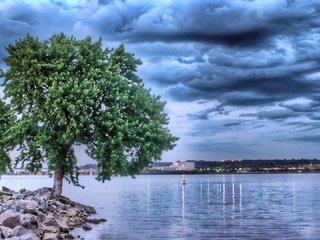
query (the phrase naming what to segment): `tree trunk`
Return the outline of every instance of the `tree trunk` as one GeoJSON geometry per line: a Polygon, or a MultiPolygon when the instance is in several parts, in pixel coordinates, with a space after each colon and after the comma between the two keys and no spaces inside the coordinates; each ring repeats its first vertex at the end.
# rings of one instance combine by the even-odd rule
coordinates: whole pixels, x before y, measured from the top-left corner
{"type": "Polygon", "coordinates": [[[58,198],[62,193],[63,182],[64,172],[62,168],[63,167],[60,167],[56,169],[54,175],[54,179],[53,188],[51,194],[51,198],[58,198]]]}
{"type": "Polygon", "coordinates": [[[12,166],[11,165],[11,161],[8,166],[9,173],[12,174],[14,173],[12,166]]]}
{"type": "Polygon", "coordinates": [[[13,174],[13,172],[14,172],[11,164],[11,160],[9,156],[10,156],[8,151],[6,151],[7,157],[7,159],[8,169],[11,174],[13,174]]]}

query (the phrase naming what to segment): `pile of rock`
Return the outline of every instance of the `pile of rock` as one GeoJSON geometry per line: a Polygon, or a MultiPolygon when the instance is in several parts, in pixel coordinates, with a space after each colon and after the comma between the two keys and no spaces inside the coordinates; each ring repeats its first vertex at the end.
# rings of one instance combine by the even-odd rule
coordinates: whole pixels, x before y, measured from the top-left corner
{"type": "Polygon", "coordinates": [[[42,188],[35,191],[31,191],[23,189],[18,192],[13,191],[7,188],[3,188],[2,190],[6,195],[0,199],[0,239],[23,240],[45,240],[68,239],[75,239],[69,232],[76,227],[81,227],[86,230],[92,229],[90,223],[96,224],[107,221],[105,219],[93,218],[90,216],[96,213],[95,208],[72,201],[68,198],[63,196],[57,199],[50,199],[51,192],[51,188],[42,188]]]}

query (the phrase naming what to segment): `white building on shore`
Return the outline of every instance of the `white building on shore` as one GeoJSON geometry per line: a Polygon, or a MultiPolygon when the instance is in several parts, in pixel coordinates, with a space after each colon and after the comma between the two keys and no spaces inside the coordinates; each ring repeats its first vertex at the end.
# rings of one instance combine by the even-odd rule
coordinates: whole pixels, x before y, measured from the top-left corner
{"type": "Polygon", "coordinates": [[[184,162],[176,161],[169,165],[165,166],[153,166],[149,168],[145,168],[145,172],[151,171],[160,172],[168,172],[185,171],[194,171],[195,169],[195,162],[187,161],[189,162],[184,162]]]}
{"type": "Polygon", "coordinates": [[[175,161],[177,162],[173,162],[172,165],[169,166],[173,168],[177,171],[191,171],[195,170],[195,162],[185,162],[175,161]]]}

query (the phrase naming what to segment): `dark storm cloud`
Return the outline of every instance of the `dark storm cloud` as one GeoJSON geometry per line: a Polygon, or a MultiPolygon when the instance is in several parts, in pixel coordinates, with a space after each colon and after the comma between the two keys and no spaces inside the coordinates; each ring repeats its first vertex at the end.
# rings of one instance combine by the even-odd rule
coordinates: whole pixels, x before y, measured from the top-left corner
{"type": "Polygon", "coordinates": [[[320,64],[316,62],[308,62],[301,65],[286,65],[275,68],[263,68],[253,69],[251,68],[246,70],[227,67],[220,68],[209,65],[204,65],[198,68],[200,77],[188,78],[188,76],[182,80],[180,85],[173,86],[170,91],[171,96],[178,100],[212,99],[215,98],[227,105],[240,106],[245,106],[262,105],[278,101],[282,101],[298,97],[309,96],[311,97],[318,94],[320,87],[319,82],[305,80],[305,75],[320,69],[320,64]]]}
{"type": "Polygon", "coordinates": [[[305,113],[309,113],[318,112],[320,109],[320,102],[314,101],[308,101],[310,102],[303,103],[285,104],[281,104],[281,106],[285,107],[295,112],[305,113]]]}
{"type": "MultiPolygon", "coordinates": [[[[191,147],[200,151],[211,152],[216,152],[221,153],[219,152],[224,152],[226,157],[225,157],[219,160],[238,158],[241,157],[241,158],[245,156],[240,156],[243,154],[249,154],[252,152],[248,147],[248,146],[252,146],[253,144],[246,144],[242,143],[242,144],[237,141],[228,140],[223,142],[219,142],[205,143],[206,144],[201,143],[193,144],[191,147]],[[232,146],[233,151],[230,151],[230,146],[232,146]]],[[[214,154],[211,158],[211,159],[208,160],[214,160],[214,154]]],[[[253,145],[255,146],[258,144],[253,145]]]]}
{"type": "Polygon", "coordinates": [[[202,63],[206,61],[201,57],[197,56],[191,58],[177,57],[173,59],[179,62],[180,63],[187,64],[198,63],[202,63]]]}
{"type": "Polygon", "coordinates": [[[306,135],[304,136],[294,137],[291,139],[292,141],[305,142],[313,143],[319,145],[320,145],[320,135],[306,135]]]}
{"type": "Polygon", "coordinates": [[[226,115],[229,113],[222,107],[224,106],[220,105],[216,107],[213,107],[206,109],[205,110],[194,113],[187,114],[187,118],[188,117],[192,119],[204,120],[208,120],[210,114],[222,115],[226,115]]]}
{"type": "Polygon", "coordinates": [[[218,99],[226,105],[236,106],[240,107],[251,106],[260,106],[272,103],[275,101],[282,99],[278,97],[268,96],[264,95],[255,93],[251,91],[252,92],[241,91],[237,91],[235,92],[228,92],[224,94],[217,96],[218,99]]]}
{"type": "Polygon", "coordinates": [[[231,122],[223,124],[224,127],[230,127],[239,126],[240,124],[240,122],[231,122]]]}
{"type": "Polygon", "coordinates": [[[242,117],[257,117],[258,119],[277,120],[283,120],[289,118],[298,116],[298,114],[294,112],[287,109],[272,109],[274,110],[264,111],[260,111],[255,113],[243,114],[239,115],[242,117]]]}
{"type": "Polygon", "coordinates": [[[244,46],[251,47],[252,45],[261,44],[261,42],[273,34],[268,32],[268,29],[252,29],[250,30],[246,30],[242,32],[228,33],[217,33],[195,32],[190,31],[182,32],[175,32],[171,33],[165,32],[166,33],[158,32],[140,32],[135,34],[128,39],[129,41],[134,42],[152,42],[156,41],[167,42],[196,42],[205,43],[222,44],[230,46],[244,46]]]}
{"type": "MultiPolygon", "coordinates": [[[[29,33],[44,39],[55,33],[64,31],[69,34],[72,25],[73,16],[67,12],[62,12],[58,1],[54,1],[55,3],[32,5],[22,2],[15,2],[9,3],[0,8],[0,68],[4,67],[2,59],[6,56],[5,46],[14,43],[15,40],[25,37],[29,33]]],[[[66,6],[64,6],[65,10],[66,6]]]]}
{"type": "Polygon", "coordinates": [[[127,41],[127,37],[125,35],[135,30],[135,24],[138,19],[143,15],[147,13],[152,10],[153,6],[152,2],[142,2],[144,1],[130,2],[120,1],[114,0],[116,1],[100,1],[97,3],[101,4],[97,7],[92,4],[88,1],[86,9],[81,13],[85,14],[77,19],[77,23],[86,28],[90,28],[94,32],[98,33],[98,35],[104,36],[107,40],[111,41],[115,40],[122,41],[127,41]]]}
{"type": "Polygon", "coordinates": [[[274,37],[281,36],[294,36],[304,29],[315,29],[319,26],[315,20],[319,13],[319,5],[316,1],[312,2],[303,2],[287,4],[284,0],[273,5],[263,4],[259,9],[258,5],[254,6],[255,2],[246,4],[240,1],[215,1],[204,0],[200,1],[192,1],[174,2],[158,4],[147,4],[143,2],[128,3],[120,1],[99,1],[103,8],[93,12],[86,18],[82,19],[82,23],[98,30],[101,34],[105,35],[113,34],[112,38],[123,41],[134,42],[198,42],[206,44],[222,44],[228,46],[235,46],[251,48],[255,46],[261,46],[271,44],[274,37]]]}
{"type": "Polygon", "coordinates": [[[307,102],[302,103],[286,104],[280,104],[280,106],[284,107],[297,114],[302,115],[310,119],[311,120],[320,120],[320,102],[318,101],[314,101],[310,100],[307,102]]]}
{"type": "MultiPolygon", "coordinates": [[[[304,78],[309,74],[319,71],[320,67],[319,54],[315,53],[314,48],[308,44],[302,44],[312,38],[318,38],[313,33],[319,25],[319,4],[315,2],[299,3],[279,4],[276,12],[266,8],[266,13],[261,15],[251,9],[247,9],[240,5],[227,3],[223,1],[218,1],[214,4],[202,1],[195,6],[191,3],[184,5],[183,11],[173,11],[176,6],[170,6],[172,11],[166,9],[159,12],[164,14],[155,22],[147,23],[142,17],[138,19],[131,30],[117,35],[131,42],[197,42],[207,46],[208,51],[203,51],[203,55],[209,55],[208,62],[194,61],[199,65],[195,73],[184,73],[180,79],[176,74],[163,76],[159,74],[152,81],[173,85],[167,92],[174,100],[217,99],[227,105],[240,106],[249,106],[269,104],[303,96],[313,97],[319,90],[319,82],[309,81],[304,78]],[[296,53],[293,60],[289,58],[285,49],[276,46],[278,40],[288,42],[296,53]],[[216,51],[217,43],[227,46],[216,51]],[[171,26],[167,26],[166,16],[170,19],[171,26]],[[265,49],[269,54],[261,54],[261,49],[265,49]],[[177,13],[173,18],[172,12],[177,13]],[[225,55],[219,54],[220,50],[225,55]]],[[[196,48],[194,53],[199,53],[196,48]]],[[[152,14],[151,19],[156,18],[152,14]]]]}
{"type": "Polygon", "coordinates": [[[304,121],[292,121],[294,122],[289,122],[283,123],[283,126],[287,126],[292,129],[293,129],[295,133],[297,132],[304,133],[308,133],[308,135],[310,135],[314,134],[318,132],[320,128],[320,122],[318,121],[302,122],[304,121]]]}
{"type": "Polygon", "coordinates": [[[115,0],[98,0],[98,4],[103,5],[107,5],[113,2],[115,0]]]}

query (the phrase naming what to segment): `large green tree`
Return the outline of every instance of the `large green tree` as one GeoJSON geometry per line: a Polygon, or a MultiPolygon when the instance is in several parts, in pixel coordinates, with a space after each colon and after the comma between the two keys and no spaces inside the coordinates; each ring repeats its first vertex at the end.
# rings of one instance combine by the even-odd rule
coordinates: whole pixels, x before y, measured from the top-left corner
{"type": "Polygon", "coordinates": [[[159,159],[164,151],[172,149],[177,139],[172,135],[167,127],[168,123],[168,118],[164,110],[165,103],[157,96],[152,95],[149,90],[145,88],[142,81],[136,74],[136,70],[141,61],[136,59],[132,53],[126,52],[123,45],[114,49],[103,49],[101,40],[94,42],[90,37],[80,40],[65,35],[61,33],[53,36],[47,40],[43,41],[29,35],[6,48],[9,56],[4,59],[8,68],[3,74],[4,78],[5,95],[10,101],[11,109],[17,117],[16,124],[11,128],[11,133],[20,150],[20,155],[15,161],[24,165],[29,171],[36,172],[41,168],[44,162],[48,162],[49,169],[54,171],[54,180],[52,197],[57,197],[61,194],[63,177],[79,186],[77,160],[74,151],[74,145],[80,144],[86,148],[89,156],[98,162],[100,169],[97,179],[102,181],[107,180],[114,175],[133,175],[147,166],[154,160],[159,159]]]}

